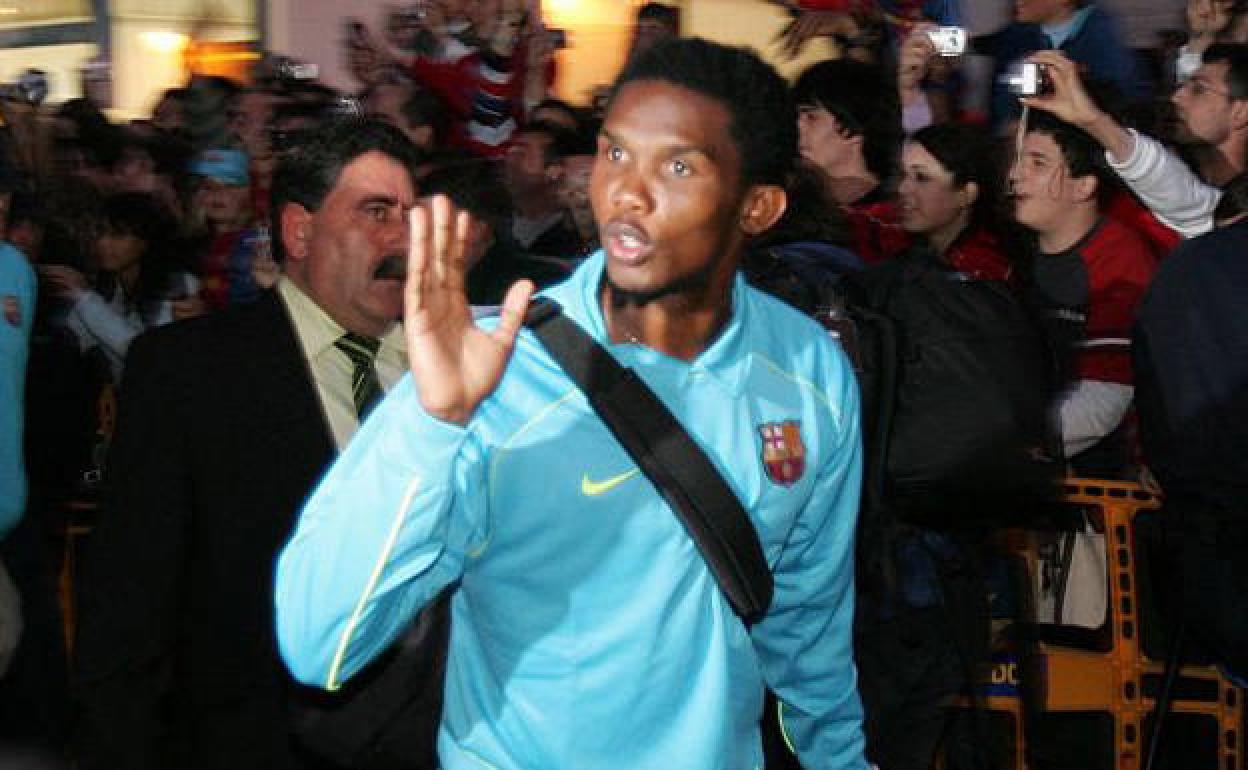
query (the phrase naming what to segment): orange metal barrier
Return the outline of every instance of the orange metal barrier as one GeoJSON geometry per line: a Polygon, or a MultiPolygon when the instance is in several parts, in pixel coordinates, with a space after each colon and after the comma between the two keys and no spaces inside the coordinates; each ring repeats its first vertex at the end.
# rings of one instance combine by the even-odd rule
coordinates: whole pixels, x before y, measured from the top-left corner
{"type": "MultiPolygon", "coordinates": [[[[1061,628],[1028,624],[1036,632],[1014,659],[1001,661],[988,668],[977,699],[998,727],[1013,734],[994,737],[1008,749],[997,752],[997,767],[1030,770],[1027,714],[1040,717],[1089,715],[1112,723],[1112,747],[1106,746],[1102,759],[1089,758],[1085,767],[1140,770],[1145,762],[1154,704],[1164,672],[1164,661],[1149,658],[1142,642],[1141,605],[1152,598],[1141,594],[1141,585],[1149,582],[1136,547],[1137,515],[1159,509],[1159,501],[1137,484],[1086,479],[1068,479],[1063,502],[1083,507],[1089,518],[1106,536],[1109,596],[1106,627],[1089,635],[1099,639],[1080,647],[1054,640],[1061,628]]],[[[1172,759],[1166,766],[1197,770],[1248,770],[1245,763],[1243,693],[1211,666],[1183,665],[1165,727],[1170,752],[1181,751],[1186,758],[1177,766],[1172,759]],[[1193,732],[1176,734],[1176,724],[1193,732]],[[1191,734],[1202,735],[1202,741],[1191,741],[1191,734]]],[[[1025,531],[1008,536],[1028,577],[1035,574],[1039,534],[1025,531]]],[[[957,770],[942,758],[937,767],[957,770]]]]}

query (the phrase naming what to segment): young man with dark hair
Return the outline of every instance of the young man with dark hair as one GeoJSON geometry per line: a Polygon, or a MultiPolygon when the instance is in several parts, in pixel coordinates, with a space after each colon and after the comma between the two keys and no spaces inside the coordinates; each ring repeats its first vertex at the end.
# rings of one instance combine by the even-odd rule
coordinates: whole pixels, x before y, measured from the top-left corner
{"type": "Polygon", "coordinates": [[[876,66],[846,59],[823,61],[802,72],[792,88],[799,114],[800,146],[801,156],[828,175],[833,196],[841,205],[854,205],[884,199],[883,184],[894,175],[903,136],[898,102],[882,70],[876,66]]]}
{"type": "Polygon", "coordinates": [[[532,287],[524,282],[510,289],[498,320],[475,327],[463,290],[463,228],[443,198],[414,212],[406,316],[412,378],[395,390],[311,498],[277,572],[277,616],[283,655],[300,680],[333,690],[386,646],[410,615],[450,584],[453,625],[439,753],[444,768],[758,768],[763,760],[758,723],[764,683],[777,692],[787,733],[807,769],[865,769],[852,655],[853,543],[860,475],[857,395],[849,365],[839,348],[807,317],[746,285],[737,265],[747,241],[770,227],[786,208],[784,185],[796,153],[796,117],[780,75],[751,53],[698,40],[661,43],[631,63],[616,83],[600,139],[590,192],[605,246],[549,294],[569,318],[650,386],[726,477],[748,512],[776,582],[766,616],[749,628],[735,615],[681,522],[537,339],[521,326],[532,287]]]}
{"type": "Polygon", "coordinates": [[[568,268],[555,260],[535,258],[515,243],[508,233],[512,212],[512,203],[495,164],[487,161],[470,160],[442,164],[429,171],[420,181],[423,198],[438,195],[446,196],[455,207],[466,214],[469,220],[465,242],[465,291],[471,304],[480,309],[494,308],[501,304],[508,288],[523,277],[541,288],[567,278],[568,268]]]}
{"type": "Polygon", "coordinates": [[[801,74],[792,89],[798,110],[799,147],[802,158],[821,173],[827,197],[840,206],[848,217],[851,237],[849,248],[866,262],[871,264],[904,250],[910,240],[899,225],[899,215],[887,187],[895,173],[903,134],[897,92],[881,68],[853,60],[843,59],[818,63],[801,74]]]}
{"type": "Polygon", "coordinates": [[[556,124],[536,122],[525,125],[517,133],[505,156],[503,165],[504,179],[514,205],[514,214],[510,225],[511,235],[518,244],[535,256],[552,258],[567,263],[578,261],[584,255],[584,244],[568,217],[559,195],[560,183],[564,172],[562,161],[573,149],[575,134],[556,124]]]}
{"type": "Polygon", "coordinates": [[[296,510],[334,455],[346,445],[376,395],[399,379],[404,369],[402,275],[408,235],[405,213],[417,200],[411,172],[417,152],[396,128],[374,121],[346,120],[323,125],[281,156],[272,187],[274,245],[284,259],[285,275],[254,302],[185,323],[172,324],[138,338],[129,350],[109,468],[111,490],[84,558],[77,661],[81,706],[80,767],[109,769],[322,768],[304,757],[292,734],[297,723],[317,705],[285,673],[277,657],[272,615],[271,578],[275,554],[289,535],[296,510]]]}
{"type": "Polygon", "coordinates": [[[1160,221],[1187,238],[1207,232],[1213,227],[1213,212],[1221,195],[1220,187],[1248,168],[1248,44],[1217,44],[1206,50],[1201,67],[1171,96],[1178,118],[1177,140],[1194,148],[1201,163],[1197,174],[1161,142],[1122,125],[1087,96],[1076,63],[1056,52],[1041,52],[1030,58],[1045,68],[1053,93],[1024,100],[1028,105],[1048,111],[1087,132],[1101,144],[1108,164],[1160,221]]]}
{"type": "Polygon", "coordinates": [[[1112,176],[1096,141],[1081,130],[1042,112],[1030,117],[1020,155],[1009,173],[1016,220],[1035,235],[1035,255],[1030,281],[1059,363],[1062,387],[1057,404],[1057,416],[1066,457],[1078,472],[1104,477],[1121,477],[1129,462],[1128,448],[1120,427],[1133,396],[1130,360],[1130,332],[1135,310],[1156,268],[1154,255],[1142,238],[1116,220],[1103,216],[1102,208],[1112,176]]]}

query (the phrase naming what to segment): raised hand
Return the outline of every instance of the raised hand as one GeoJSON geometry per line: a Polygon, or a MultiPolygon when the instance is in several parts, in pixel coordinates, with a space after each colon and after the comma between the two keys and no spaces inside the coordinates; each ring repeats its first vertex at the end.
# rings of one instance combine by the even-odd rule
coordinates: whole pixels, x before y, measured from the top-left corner
{"type": "Polygon", "coordinates": [[[37,270],[41,280],[48,284],[52,293],[59,297],[71,300],[75,300],[89,288],[88,282],[81,272],[71,267],[60,265],[40,265],[37,270]]]}
{"type": "Polygon", "coordinates": [[[1078,66],[1060,52],[1049,50],[1034,53],[1028,58],[1044,67],[1046,75],[1052,85],[1052,93],[1020,99],[1024,105],[1048,111],[1060,119],[1085,131],[1101,144],[1118,163],[1130,157],[1134,144],[1133,135],[1095,104],[1084,87],[1080,77],[1078,66]]]}
{"type": "Polygon", "coordinates": [[[1019,99],[1023,104],[1050,112],[1062,120],[1077,126],[1085,127],[1099,118],[1102,112],[1090,98],[1081,81],[1078,65],[1059,52],[1050,50],[1033,53],[1029,59],[1043,67],[1046,76],[1052,85],[1051,93],[1019,99]]]}
{"type": "Polygon", "coordinates": [[[937,54],[936,49],[929,35],[930,30],[935,29],[936,24],[924,22],[915,25],[900,46],[897,66],[898,86],[904,104],[908,93],[919,90],[922,80],[927,74],[930,59],[937,54]]]}
{"type": "Polygon", "coordinates": [[[438,419],[464,426],[482,401],[494,391],[508,362],[534,287],[529,280],[520,281],[511,287],[504,300],[498,325],[492,332],[477,328],[465,293],[466,253],[470,215],[455,210],[447,198],[436,195],[429,203],[412,208],[404,318],[410,368],[424,409],[438,419]]]}

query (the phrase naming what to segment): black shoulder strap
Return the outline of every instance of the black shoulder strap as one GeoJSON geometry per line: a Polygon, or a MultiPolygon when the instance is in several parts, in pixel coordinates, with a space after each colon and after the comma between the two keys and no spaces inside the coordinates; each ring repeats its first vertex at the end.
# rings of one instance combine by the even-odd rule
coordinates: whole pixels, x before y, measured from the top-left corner
{"type": "Polygon", "coordinates": [[[673,509],[698,548],[732,607],[747,625],[762,618],[771,602],[774,583],[755,529],[742,504],[709,459],[662,402],[633,371],[622,366],[578,325],[565,317],[557,303],[545,298],[533,302],[525,321],[566,374],[580,387],[597,413],[673,509]]]}

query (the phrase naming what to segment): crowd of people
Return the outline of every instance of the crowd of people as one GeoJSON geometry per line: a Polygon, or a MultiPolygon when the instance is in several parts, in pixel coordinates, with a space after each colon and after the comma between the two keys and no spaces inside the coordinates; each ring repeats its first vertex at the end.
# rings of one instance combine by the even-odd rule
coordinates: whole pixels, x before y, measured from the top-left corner
{"type": "MultiPolygon", "coordinates": [[[[752,52],[681,36],[679,11],[656,2],[641,5],[623,72],[589,107],[552,98],[556,37],[517,0],[437,0],[392,16],[384,31],[349,23],[343,49],[358,90],[339,94],[297,61],[266,54],[245,84],[201,75],[163,95],[148,118],[117,125],[87,97],[48,107],[8,98],[0,173],[0,765],[20,767],[143,768],[782,767],[927,770],[948,735],[953,703],[987,655],[995,583],[995,528],[914,523],[872,440],[880,411],[878,373],[859,354],[853,314],[923,272],[949,282],[989,286],[1036,329],[1047,429],[1033,455],[1063,474],[1138,482],[1164,500],[1170,619],[1232,675],[1248,676],[1244,567],[1245,334],[1237,312],[1244,296],[1248,174],[1248,10],[1232,0],[1189,0],[1183,44],[1145,53],[1125,47],[1113,15],[1083,0],[1019,0],[1009,26],[967,44],[995,66],[981,115],[967,108],[969,80],[932,31],[960,22],[953,3],[792,1],[784,42],[794,52],[820,38],[840,53],[787,82],[752,52]],[[739,621],[680,520],[599,418],[597,393],[583,394],[526,326],[526,307],[539,292],[654,392],[743,502],[774,581],[769,610],[749,626],[739,621]],[[85,523],[89,531],[64,554],[51,546],[85,523]],[[889,510],[888,526],[858,516],[889,510]]],[[[990,375],[981,392],[954,394],[963,413],[1007,387],[990,375]]],[[[957,519],[959,500],[926,501],[957,519]]]]}

